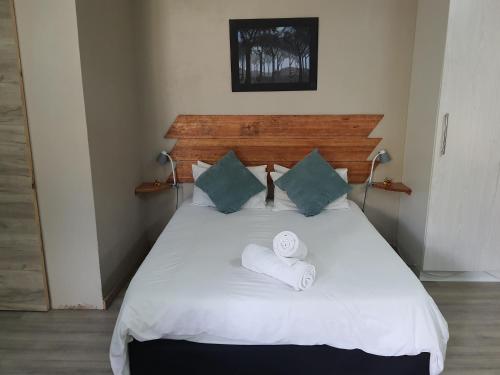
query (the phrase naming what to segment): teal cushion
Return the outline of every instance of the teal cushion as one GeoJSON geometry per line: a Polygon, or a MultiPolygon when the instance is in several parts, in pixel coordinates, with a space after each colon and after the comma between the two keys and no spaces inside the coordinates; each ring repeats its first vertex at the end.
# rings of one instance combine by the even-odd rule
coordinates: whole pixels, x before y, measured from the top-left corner
{"type": "Polygon", "coordinates": [[[334,169],[328,162],[324,160],[316,148],[275,182],[278,187],[286,192],[288,196],[296,205],[301,213],[307,216],[313,216],[319,213],[330,203],[336,199],[349,192],[351,188],[334,169]]]}
{"type": "Polygon", "coordinates": [[[218,211],[225,213],[230,213],[238,211],[251,197],[267,188],[241,163],[234,153],[231,149],[222,159],[212,166],[196,180],[195,185],[204,191],[214,203],[218,211]]]}

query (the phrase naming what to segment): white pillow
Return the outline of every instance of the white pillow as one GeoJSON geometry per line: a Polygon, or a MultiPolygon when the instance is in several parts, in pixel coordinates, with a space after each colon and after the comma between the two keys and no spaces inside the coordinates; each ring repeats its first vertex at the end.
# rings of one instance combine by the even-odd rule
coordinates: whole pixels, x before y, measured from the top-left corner
{"type": "MultiPolygon", "coordinates": [[[[276,211],[289,210],[297,210],[297,206],[291,201],[286,192],[282,190],[274,183],[274,209],[272,209],[276,211]]],[[[349,204],[347,200],[347,194],[343,195],[326,206],[325,209],[344,209],[349,208],[349,204]]],[[[279,178],[285,173],[291,169],[280,165],[275,164],[274,167],[275,172],[270,173],[273,182],[279,178]]],[[[348,181],[348,168],[338,168],[334,170],[342,177],[342,179],[347,183],[348,181]]]]}
{"type": "Polygon", "coordinates": [[[285,173],[289,171],[291,169],[277,164],[274,164],[274,171],[277,172],[284,174],[285,173]]]}
{"type": "MultiPolygon", "coordinates": [[[[247,168],[266,188],[266,189],[250,198],[243,206],[242,208],[266,208],[267,186],[267,178],[266,165],[259,166],[247,167],[247,168]]],[[[215,205],[207,194],[201,189],[194,184],[193,193],[193,198],[192,202],[194,205],[215,207],[215,205]]],[[[211,165],[198,160],[196,164],[192,164],[193,179],[196,181],[200,175],[204,173],[211,165]]]]}

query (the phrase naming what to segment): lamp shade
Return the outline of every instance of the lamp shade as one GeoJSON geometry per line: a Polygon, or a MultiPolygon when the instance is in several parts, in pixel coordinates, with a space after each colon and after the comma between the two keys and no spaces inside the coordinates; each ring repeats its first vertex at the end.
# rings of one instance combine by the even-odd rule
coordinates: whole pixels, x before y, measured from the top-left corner
{"type": "Polygon", "coordinates": [[[379,161],[383,164],[388,162],[391,161],[391,157],[389,153],[384,149],[383,149],[379,151],[378,156],[379,161]]]}
{"type": "Polygon", "coordinates": [[[160,165],[164,165],[169,161],[168,154],[166,151],[161,151],[157,157],[157,161],[160,165]]]}

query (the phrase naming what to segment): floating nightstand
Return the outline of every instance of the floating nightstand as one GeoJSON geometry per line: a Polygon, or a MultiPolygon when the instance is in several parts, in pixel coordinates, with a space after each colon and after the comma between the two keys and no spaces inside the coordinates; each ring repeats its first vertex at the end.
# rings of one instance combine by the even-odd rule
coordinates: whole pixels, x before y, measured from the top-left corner
{"type": "Polygon", "coordinates": [[[165,182],[161,182],[157,180],[154,182],[145,182],[138,186],[135,190],[135,194],[152,193],[169,190],[171,188],[175,188],[176,194],[176,209],[178,208],[179,200],[179,184],[177,184],[176,174],[175,167],[173,160],[167,152],[163,150],[159,154],[156,159],[159,164],[163,166],[170,162],[171,169],[172,175],[172,182],[169,181],[168,174],[165,182]]]}
{"type": "Polygon", "coordinates": [[[402,192],[411,195],[412,191],[411,188],[400,182],[393,182],[389,183],[383,182],[373,182],[371,186],[371,187],[379,189],[388,190],[386,191],[402,192]]]}
{"type": "Polygon", "coordinates": [[[163,191],[170,189],[172,187],[178,188],[176,177],[175,168],[174,163],[170,155],[165,151],[161,151],[157,157],[156,160],[159,164],[163,166],[170,162],[171,169],[172,173],[173,183],[169,182],[168,177],[165,182],[161,182],[157,180],[154,182],[145,182],[135,188],[135,194],[146,193],[151,193],[163,191]]]}
{"type": "Polygon", "coordinates": [[[163,191],[170,189],[173,185],[171,183],[161,182],[145,182],[135,188],[135,194],[151,193],[163,191]]]}

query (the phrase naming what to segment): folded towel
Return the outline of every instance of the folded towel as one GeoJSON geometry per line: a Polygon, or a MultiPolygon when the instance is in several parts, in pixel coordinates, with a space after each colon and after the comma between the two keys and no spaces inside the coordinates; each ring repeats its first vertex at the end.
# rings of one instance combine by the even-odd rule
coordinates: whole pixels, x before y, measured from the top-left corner
{"type": "Polygon", "coordinates": [[[284,262],[289,265],[293,265],[298,260],[303,260],[307,257],[308,250],[305,244],[300,240],[296,234],[290,231],[282,231],[275,236],[273,240],[273,249],[276,255],[284,262]]]}
{"type": "Polygon", "coordinates": [[[251,244],[246,246],[242,254],[242,266],[255,272],[265,274],[281,281],[291,286],[297,291],[306,289],[312,285],[315,279],[315,267],[307,262],[297,260],[293,265],[289,266],[283,262],[268,248],[254,244],[251,244]]]}

